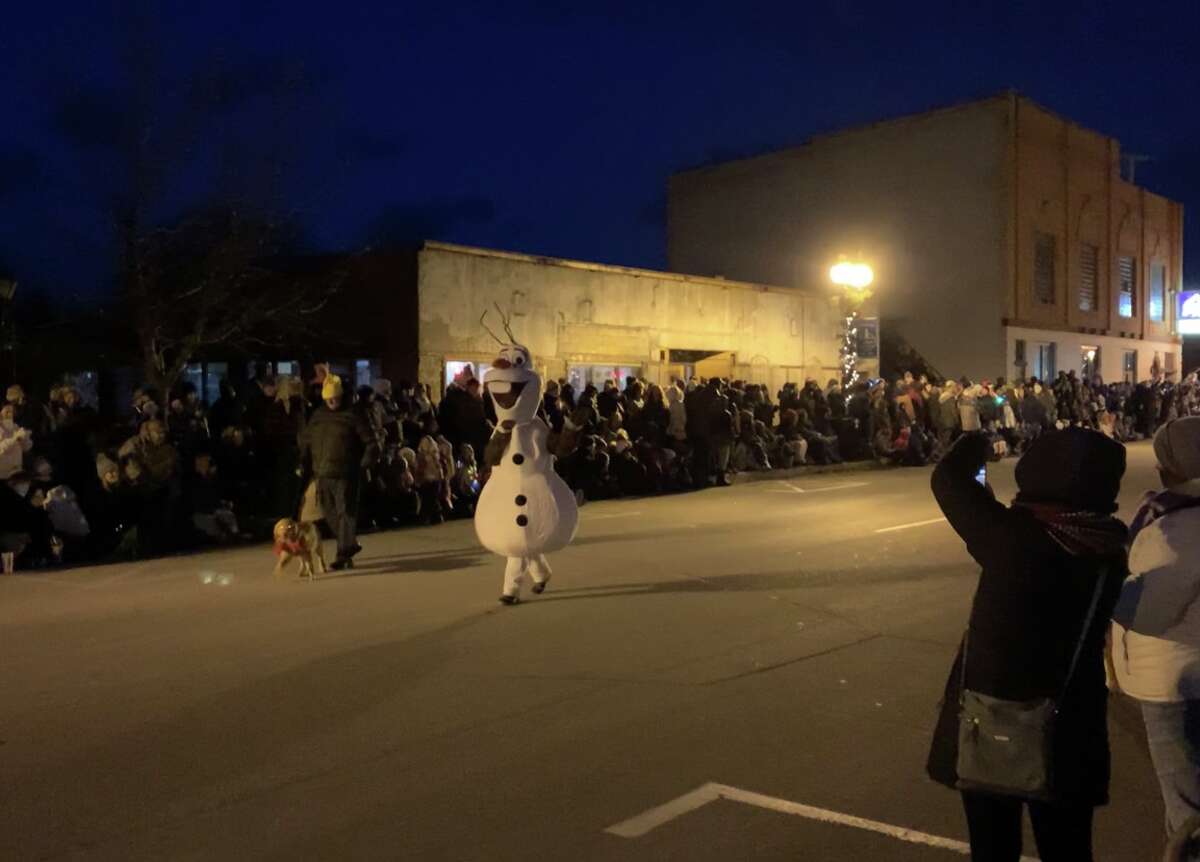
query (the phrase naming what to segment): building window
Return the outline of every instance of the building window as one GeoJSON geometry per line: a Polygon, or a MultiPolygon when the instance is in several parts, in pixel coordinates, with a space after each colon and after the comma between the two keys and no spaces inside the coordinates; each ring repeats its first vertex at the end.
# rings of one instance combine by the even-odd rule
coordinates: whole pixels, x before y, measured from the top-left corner
{"type": "Polygon", "coordinates": [[[1016,369],[1016,379],[1024,379],[1026,376],[1026,370],[1028,366],[1027,353],[1027,342],[1023,339],[1016,339],[1014,350],[1014,365],[1016,369]]]}
{"type": "Polygon", "coordinates": [[[1036,231],[1035,239],[1034,280],[1033,287],[1034,297],[1036,301],[1042,304],[1053,304],[1055,300],[1055,239],[1053,235],[1036,231]]]}
{"type": "Polygon", "coordinates": [[[605,381],[612,381],[620,391],[625,388],[627,377],[637,377],[641,375],[641,366],[586,365],[574,365],[569,368],[567,378],[577,394],[582,392],[589,383],[602,391],[605,381]]]}
{"type": "Polygon", "coordinates": [[[1129,256],[1119,256],[1118,261],[1119,291],[1119,304],[1118,312],[1121,318],[1133,318],[1136,305],[1136,258],[1129,256]]]}
{"type": "Polygon", "coordinates": [[[1053,382],[1056,374],[1056,343],[1039,343],[1032,345],[1031,362],[1031,375],[1046,384],[1053,382]]]}
{"type": "Polygon", "coordinates": [[[1152,264],[1150,274],[1149,305],[1148,312],[1150,321],[1163,322],[1165,314],[1165,302],[1166,268],[1164,264],[1152,264]]]}
{"type": "Polygon", "coordinates": [[[1099,251],[1097,246],[1085,243],[1081,245],[1080,260],[1080,280],[1078,302],[1079,311],[1088,312],[1096,311],[1098,307],[1097,286],[1098,280],[1097,275],[1099,251]]]}
{"type": "Polygon", "coordinates": [[[471,379],[480,379],[480,375],[476,370],[477,363],[471,361],[455,360],[445,361],[444,372],[444,385],[447,389],[453,384],[465,385],[471,379]]]}
{"type": "Polygon", "coordinates": [[[1123,378],[1125,383],[1137,383],[1137,357],[1138,355],[1136,350],[1125,350],[1123,356],[1123,378]]]}
{"type": "Polygon", "coordinates": [[[220,386],[222,380],[227,378],[229,374],[228,363],[222,362],[204,363],[203,372],[203,384],[201,388],[202,397],[206,404],[210,405],[214,403],[221,397],[220,386]]]}

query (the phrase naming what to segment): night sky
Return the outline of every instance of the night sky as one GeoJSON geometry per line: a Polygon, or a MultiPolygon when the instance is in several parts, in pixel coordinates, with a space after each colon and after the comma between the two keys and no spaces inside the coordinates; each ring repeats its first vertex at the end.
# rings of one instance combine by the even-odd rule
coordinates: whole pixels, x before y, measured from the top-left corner
{"type": "Polygon", "coordinates": [[[4,69],[0,77],[0,267],[57,296],[98,297],[110,288],[114,257],[111,212],[133,186],[125,167],[135,117],[150,117],[148,141],[160,171],[148,200],[164,223],[197,206],[228,198],[255,201],[297,223],[313,249],[355,249],[428,238],[652,268],[665,267],[665,182],[670,172],[702,163],[796,144],[817,132],[977,97],[1010,87],[1085,125],[1120,138],[1123,150],[1152,157],[1138,168],[1137,182],[1186,204],[1188,282],[1200,280],[1200,108],[1200,3],[713,3],[250,3],[244,2],[7,4],[0,36],[4,69]]]}

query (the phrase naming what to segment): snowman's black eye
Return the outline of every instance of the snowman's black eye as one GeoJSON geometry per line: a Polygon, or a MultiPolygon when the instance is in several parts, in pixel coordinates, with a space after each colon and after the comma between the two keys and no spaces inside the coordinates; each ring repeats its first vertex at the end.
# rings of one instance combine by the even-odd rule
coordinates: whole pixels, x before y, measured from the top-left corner
{"type": "Polygon", "coordinates": [[[515,360],[515,364],[519,365],[523,365],[524,363],[524,358],[520,356],[518,356],[515,360]]]}

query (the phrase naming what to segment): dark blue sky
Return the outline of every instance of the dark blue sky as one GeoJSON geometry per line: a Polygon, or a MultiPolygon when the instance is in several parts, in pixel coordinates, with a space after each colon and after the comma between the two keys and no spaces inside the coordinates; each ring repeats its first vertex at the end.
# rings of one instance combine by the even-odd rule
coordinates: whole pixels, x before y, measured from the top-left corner
{"type": "MultiPolygon", "coordinates": [[[[149,138],[165,169],[152,197],[161,219],[229,191],[267,201],[299,223],[318,248],[350,248],[423,234],[460,242],[654,268],[665,266],[664,189],[668,173],[703,161],[795,144],[816,132],[991,93],[1011,86],[1085,125],[1119,137],[1125,151],[1150,155],[1137,181],[1188,205],[1188,249],[1200,249],[1199,3],[1172,3],[652,3],[213,2],[143,4],[149,15],[132,14],[138,3],[9,4],[0,38],[4,70],[0,77],[0,265],[61,295],[96,295],[105,289],[112,266],[111,203],[128,192],[122,119],[141,103],[152,122],[149,138]]],[[[1185,250],[1190,282],[1200,271],[1185,250]]]]}

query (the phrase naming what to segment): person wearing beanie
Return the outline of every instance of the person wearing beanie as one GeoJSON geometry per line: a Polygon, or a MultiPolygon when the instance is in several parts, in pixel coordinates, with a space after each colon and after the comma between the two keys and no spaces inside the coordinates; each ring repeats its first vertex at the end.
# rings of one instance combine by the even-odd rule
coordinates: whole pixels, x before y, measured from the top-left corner
{"type": "Polygon", "coordinates": [[[1162,793],[1168,830],[1174,833],[1200,811],[1200,665],[1200,477],[1200,417],[1187,417],[1167,423],[1154,435],[1153,447],[1164,490],[1147,494],[1133,521],[1128,576],[1112,616],[1110,684],[1139,702],[1147,732],[1150,754],[1162,793]]]}
{"type": "Polygon", "coordinates": [[[356,540],[356,528],[360,482],[364,472],[373,468],[379,454],[379,443],[363,415],[345,406],[343,382],[336,374],[326,374],[321,386],[322,405],[316,410],[299,436],[302,471],[315,485],[315,496],[324,517],[337,538],[337,556],[330,568],[337,570],[354,566],[351,559],[362,549],[356,540]]]}
{"type": "Polygon", "coordinates": [[[96,470],[97,476],[102,486],[106,490],[110,490],[120,485],[120,469],[118,464],[105,454],[99,454],[96,459],[96,470]]]}
{"type": "Polygon", "coordinates": [[[1110,768],[1103,647],[1108,620],[1125,578],[1127,527],[1113,515],[1126,461],[1125,447],[1096,432],[1074,428],[1041,435],[1016,465],[1017,496],[1008,507],[975,479],[992,451],[983,433],[965,433],[935,468],[931,481],[933,493],[945,516],[982,570],[963,643],[949,675],[927,764],[928,774],[937,782],[962,791],[973,859],[1018,859],[1022,851],[1022,807],[1027,804],[1041,859],[1091,860],[1091,835],[1094,807],[1107,803],[1110,768]],[[960,695],[964,689],[1007,701],[1054,700],[1059,708],[1050,740],[1053,782],[1050,799],[959,788],[960,695]],[[1073,673],[1068,672],[1077,644],[1082,644],[1073,673]]]}

